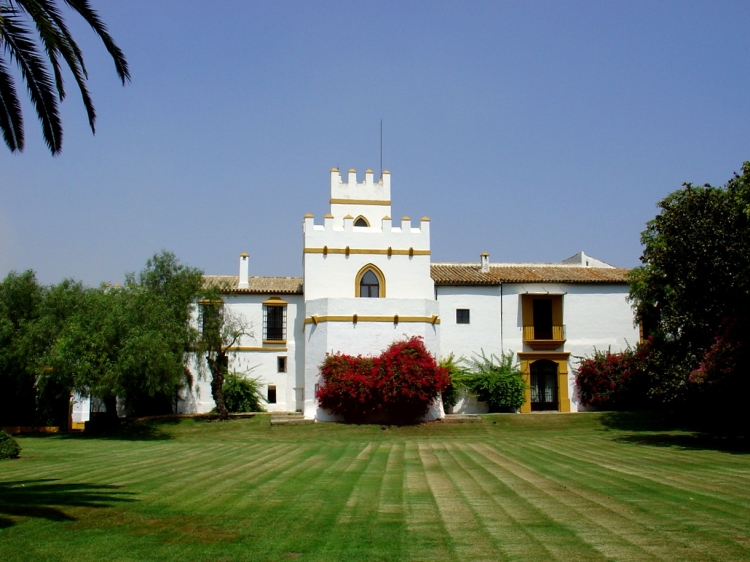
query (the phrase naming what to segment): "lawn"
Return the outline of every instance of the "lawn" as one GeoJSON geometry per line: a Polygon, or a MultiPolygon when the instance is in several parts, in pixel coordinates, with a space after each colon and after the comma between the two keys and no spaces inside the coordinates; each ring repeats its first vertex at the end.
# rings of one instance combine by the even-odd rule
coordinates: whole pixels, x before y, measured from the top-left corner
{"type": "Polygon", "coordinates": [[[191,420],[156,423],[113,437],[66,435],[20,437],[22,459],[0,462],[0,560],[322,560],[330,561],[451,560],[750,560],[750,455],[742,443],[704,437],[658,419],[611,414],[488,415],[481,424],[429,424],[411,427],[350,426],[326,423],[306,426],[270,426],[268,415],[222,423],[191,420]]]}

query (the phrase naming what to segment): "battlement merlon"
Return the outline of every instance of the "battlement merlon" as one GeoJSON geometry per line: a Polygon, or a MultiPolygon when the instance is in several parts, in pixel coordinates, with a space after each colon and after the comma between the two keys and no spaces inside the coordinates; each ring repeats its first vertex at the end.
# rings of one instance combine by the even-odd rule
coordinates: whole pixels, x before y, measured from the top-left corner
{"type": "Polygon", "coordinates": [[[384,205],[390,205],[391,192],[390,171],[384,170],[381,177],[376,183],[374,180],[374,172],[368,168],[365,173],[364,182],[358,184],[356,170],[350,168],[348,175],[347,182],[343,182],[341,174],[338,168],[332,168],[330,173],[331,185],[331,202],[351,200],[378,202],[384,205]]]}
{"type": "Polygon", "coordinates": [[[385,216],[369,227],[353,227],[353,217],[342,218],[340,222],[334,219],[330,214],[325,216],[322,224],[316,224],[313,216],[309,214],[304,216],[303,225],[304,243],[306,247],[319,246],[363,248],[379,248],[386,249],[390,247],[404,249],[413,248],[423,250],[430,250],[430,221],[428,217],[423,217],[417,226],[413,226],[410,217],[403,217],[399,226],[394,225],[392,220],[389,216],[385,216]]]}

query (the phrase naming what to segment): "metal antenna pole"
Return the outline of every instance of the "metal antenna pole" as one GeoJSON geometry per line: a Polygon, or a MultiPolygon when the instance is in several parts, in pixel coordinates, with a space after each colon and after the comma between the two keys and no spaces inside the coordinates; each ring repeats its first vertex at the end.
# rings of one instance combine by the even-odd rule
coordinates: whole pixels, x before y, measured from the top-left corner
{"type": "Polygon", "coordinates": [[[383,122],[381,118],[380,123],[380,176],[382,179],[383,171],[383,122]]]}

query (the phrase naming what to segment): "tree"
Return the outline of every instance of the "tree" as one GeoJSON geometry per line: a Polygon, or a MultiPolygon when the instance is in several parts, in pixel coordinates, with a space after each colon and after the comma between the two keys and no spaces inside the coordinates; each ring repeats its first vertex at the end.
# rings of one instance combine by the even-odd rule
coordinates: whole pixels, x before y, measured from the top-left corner
{"type": "Polygon", "coordinates": [[[236,352],[235,348],[240,344],[243,338],[254,338],[251,324],[242,315],[235,313],[225,306],[221,292],[227,287],[215,286],[208,288],[200,301],[199,320],[201,331],[195,350],[199,371],[205,373],[206,367],[211,375],[211,389],[217,412],[222,419],[227,419],[229,413],[223,397],[223,389],[229,370],[229,360],[231,355],[236,352]]]}
{"type": "MultiPolygon", "coordinates": [[[[640,237],[644,248],[641,260],[644,264],[630,273],[630,297],[638,318],[654,338],[653,391],[666,401],[685,401],[694,393],[704,402],[711,399],[691,378],[726,325],[744,326],[750,316],[750,163],[745,162],[742,175],[736,175],[723,187],[684,185],[683,189],[673,192],[658,204],[661,210],[640,237]]],[[[747,379],[739,369],[735,369],[733,375],[723,379],[737,386],[731,394],[744,401],[745,392],[741,390],[747,379]]],[[[712,361],[719,357],[730,355],[713,353],[712,361]]],[[[740,361],[742,371],[747,370],[747,364],[740,361]]]]}
{"type": "Polygon", "coordinates": [[[128,274],[123,287],[104,286],[84,291],[81,304],[66,322],[46,357],[46,368],[41,371],[41,387],[52,384],[99,398],[105,405],[108,416],[114,421],[118,398],[130,415],[146,415],[171,412],[177,391],[186,384],[191,384],[186,364],[189,353],[195,344],[196,334],[190,322],[196,299],[202,284],[202,271],[179,264],[173,253],[162,252],[149,260],[145,269],[138,274],[128,274]]]}
{"type": "Polygon", "coordinates": [[[35,382],[33,368],[33,359],[29,344],[30,328],[39,316],[43,298],[44,288],[39,284],[33,271],[29,270],[21,274],[12,271],[0,284],[0,425],[32,425],[35,420],[36,404],[35,382]]]}
{"type": "MultiPolygon", "coordinates": [[[[5,143],[11,151],[22,151],[24,147],[24,128],[20,102],[14,80],[7,63],[15,61],[41,124],[45,142],[54,156],[61,151],[63,134],[58,105],[65,97],[61,59],[71,72],[80,92],[92,132],[95,132],[96,113],[86,85],[88,75],[81,50],[70,33],[57,0],[0,0],[0,127],[5,143]]],[[[128,65],[123,52],[114,42],[96,11],[91,8],[89,0],[61,0],[64,4],[77,13],[89,24],[101,40],[114,62],[117,74],[124,86],[130,79],[128,65]]]]}

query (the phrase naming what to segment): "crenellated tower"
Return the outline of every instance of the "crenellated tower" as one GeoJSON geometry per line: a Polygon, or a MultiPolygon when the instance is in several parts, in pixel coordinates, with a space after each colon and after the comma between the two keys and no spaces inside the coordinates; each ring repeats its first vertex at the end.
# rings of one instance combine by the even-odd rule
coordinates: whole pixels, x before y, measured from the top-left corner
{"type": "Polygon", "coordinates": [[[305,416],[323,419],[327,414],[318,410],[314,395],[319,379],[318,367],[329,352],[369,355],[378,353],[394,341],[407,335],[421,336],[434,355],[439,355],[439,310],[430,273],[430,220],[424,216],[415,226],[407,215],[395,224],[391,217],[391,196],[390,173],[385,171],[377,183],[371,170],[365,172],[364,182],[358,183],[355,170],[349,170],[348,181],[343,183],[339,169],[333,168],[330,177],[330,211],[318,225],[312,215],[305,215],[303,222],[304,251],[303,256],[305,314],[305,416]]]}

